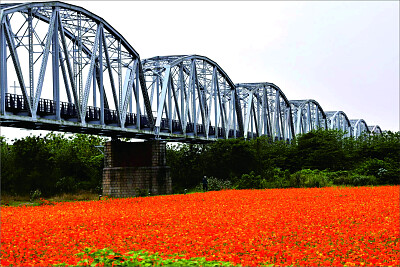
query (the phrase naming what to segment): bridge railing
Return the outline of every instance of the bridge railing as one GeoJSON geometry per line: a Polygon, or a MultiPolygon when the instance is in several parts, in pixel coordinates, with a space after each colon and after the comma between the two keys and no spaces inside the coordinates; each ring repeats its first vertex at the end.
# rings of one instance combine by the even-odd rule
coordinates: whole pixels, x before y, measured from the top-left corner
{"type": "Polygon", "coordinates": [[[7,111],[15,112],[19,112],[28,111],[27,104],[22,95],[18,95],[14,94],[6,93],[5,103],[6,107],[5,107],[7,111]]]}
{"type": "MultiPolygon", "coordinates": [[[[27,104],[22,95],[7,93],[5,94],[6,111],[12,112],[16,114],[23,112],[28,112],[27,104]]],[[[60,117],[64,120],[78,119],[78,112],[75,104],[66,102],[60,102],[60,117]]],[[[38,115],[45,117],[55,115],[56,113],[56,106],[53,100],[47,99],[40,99],[38,106],[38,115]]],[[[89,123],[95,122],[101,120],[101,109],[98,107],[87,106],[86,112],[85,121],[89,123]]],[[[117,111],[105,108],[104,111],[104,120],[106,124],[117,124],[118,122],[117,111]]],[[[133,113],[126,113],[125,127],[135,126],[137,122],[137,114],[133,113]]],[[[217,135],[221,137],[225,135],[223,127],[217,127],[209,125],[209,136],[217,135]]],[[[172,126],[173,132],[179,133],[183,130],[179,120],[172,120],[172,126]]],[[[148,117],[145,115],[140,115],[140,120],[141,128],[150,128],[148,117]]],[[[169,131],[169,120],[166,118],[161,118],[161,125],[160,129],[163,131],[169,131]]],[[[186,133],[194,133],[194,128],[195,126],[193,122],[187,122],[186,127],[186,133]]],[[[203,124],[196,124],[197,135],[205,134],[205,128],[203,124]]],[[[232,138],[235,137],[235,132],[232,128],[228,133],[228,137],[232,138]]],[[[239,130],[236,130],[236,137],[240,137],[241,135],[239,130]]],[[[248,132],[248,136],[251,136],[252,132],[248,132]]]]}

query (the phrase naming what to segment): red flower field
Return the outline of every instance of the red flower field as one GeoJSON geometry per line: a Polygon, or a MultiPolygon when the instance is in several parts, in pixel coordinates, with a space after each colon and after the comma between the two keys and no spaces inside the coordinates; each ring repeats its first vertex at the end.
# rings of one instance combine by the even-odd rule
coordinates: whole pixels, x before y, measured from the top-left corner
{"type": "Polygon", "coordinates": [[[73,265],[80,260],[75,254],[83,251],[86,247],[98,249],[107,247],[122,253],[134,250],[145,250],[151,253],[158,252],[162,255],[183,254],[188,258],[197,257],[205,257],[209,260],[229,261],[234,264],[249,266],[265,264],[314,266],[319,265],[400,266],[400,186],[382,186],[380,187],[342,187],[302,189],[234,190],[191,194],[122,199],[114,199],[86,202],[72,202],[32,207],[1,207],[1,265],[33,266],[50,265],[64,262],[73,265]]]}

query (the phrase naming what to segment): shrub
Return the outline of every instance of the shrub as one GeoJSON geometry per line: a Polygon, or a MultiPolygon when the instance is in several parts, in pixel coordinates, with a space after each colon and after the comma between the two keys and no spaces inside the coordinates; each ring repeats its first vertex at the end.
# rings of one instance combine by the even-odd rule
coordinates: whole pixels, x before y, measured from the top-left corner
{"type": "Polygon", "coordinates": [[[66,176],[68,177],[63,177],[56,182],[55,186],[58,192],[61,193],[67,193],[67,192],[71,193],[75,193],[78,187],[77,188],[77,184],[74,178],[70,176],[66,176]]]}
{"type": "Polygon", "coordinates": [[[138,197],[145,197],[150,195],[150,193],[148,189],[135,188],[135,196],[138,197]]]}
{"type": "Polygon", "coordinates": [[[236,182],[234,188],[237,189],[260,189],[263,187],[261,186],[262,180],[261,175],[255,175],[255,173],[253,171],[249,173],[251,174],[243,174],[241,178],[237,181],[236,182]]]}
{"type": "Polygon", "coordinates": [[[317,170],[304,169],[295,173],[290,176],[290,185],[293,187],[324,187],[330,185],[330,180],[326,172],[317,170]]]}
{"type": "Polygon", "coordinates": [[[352,183],[351,177],[349,172],[345,171],[339,171],[337,172],[331,172],[327,173],[333,185],[351,185],[352,183]]]}
{"type": "Polygon", "coordinates": [[[208,180],[208,189],[211,191],[217,191],[227,189],[231,189],[232,187],[232,183],[228,180],[222,180],[214,177],[210,177],[206,180],[208,180]]]}
{"type": "Polygon", "coordinates": [[[362,175],[370,176],[374,176],[377,178],[376,181],[377,184],[400,184],[400,163],[388,158],[384,160],[374,158],[372,159],[368,159],[363,162],[355,169],[355,173],[362,175]]]}
{"type": "Polygon", "coordinates": [[[371,175],[365,175],[353,174],[351,177],[351,185],[356,186],[362,186],[373,185],[377,185],[377,178],[371,175]]]}
{"type": "MultiPolygon", "coordinates": [[[[219,179],[215,177],[209,177],[207,178],[208,184],[208,190],[211,191],[218,191],[228,189],[232,189],[233,187],[232,182],[228,180],[225,180],[219,179]]],[[[196,187],[194,191],[196,192],[200,192],[203,191],[203,185],[201,181],[196,187]]]]}
{"type": "Polygon", "coordinates": [[[39,189],[34,190],[36,191],[31,191],[30,196],[30,201],[32,202],[41,197],[42,193],[39,189]]]}

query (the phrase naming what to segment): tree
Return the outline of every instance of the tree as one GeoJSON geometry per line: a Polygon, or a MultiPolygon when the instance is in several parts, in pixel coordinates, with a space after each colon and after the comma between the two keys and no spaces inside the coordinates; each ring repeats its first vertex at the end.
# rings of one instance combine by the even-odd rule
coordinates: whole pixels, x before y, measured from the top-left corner
{"type": "Polygon", "coordinates": [[[334,130],[317,129],[297,137],[297,157],[300,163],[300,166],[304,169],[317,169],[322,170],[326,169],[335,170],[340,170],[344,168],[345,162],[345,155],[342,142],[344,133],[340,131],[334,130]]]}

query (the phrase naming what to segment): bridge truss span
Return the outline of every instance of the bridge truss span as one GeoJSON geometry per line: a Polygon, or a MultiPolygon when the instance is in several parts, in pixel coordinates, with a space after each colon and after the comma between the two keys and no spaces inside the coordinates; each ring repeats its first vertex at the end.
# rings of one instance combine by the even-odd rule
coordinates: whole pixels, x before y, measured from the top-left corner
{"type": "Polygon", "coordinates": [[[236,84],[236,86],[241,104],[244,120],[244,134],[245,138],[253,138],[264,135],[271,137],[275,140],[284,140],[291,141],[294,137],[294,130],[290,103],[280,88],[274,84],[265,82],[266,83],[244,83],[236,84]]]}
{"type": "Polygon", "coordinates": [[[101,18],[82,8],[72,5],[59,2],[49,2],[47,3],[31,3],[2,5],[0,31],[1,92],[0,113],[9,120],[15,120],[22,127],[31,128],[32,122],[36,122],[34,128],[61,130],[65,128],[73,132],[87,130],[92,133],[109,134],[113,127],[119,131],[129,128],[151,130],[154,123],[150,109],[149,100],[146,93],[139,55],[122,36],[101,18]],[[9,87],[14,88],[14,93],[9,91],[9,87]],[[146,123],[139,121],[144,116],[146,123]],[[18,82],[10,85],[13,80],[18,82]]]}
{"type": "Polygon", "coordinates": [[[194,138],[207,140],[212,139],[224,139],[243,136],[243,128],[242,115],[236,89],[229,77],[218,64],[206,57],[197,55],[188,55],[186,56],[170,56],[156,57],[143,60],[143,68],[146,85],[152,108],[155,118],[155,134],[160,136],[165,134],[170,135],[176,134],[185,136],[185,138],[194,138]]]}
{"type": "Polygon", "coordinates": [[[368,126],[368,129],[371,135],[380,135],[382,134],[382,130],[381,130],[380,126],[376,125],[371,125],[373,126],[368,126]]]}
{"type": "Polygon", "coordinates": [[[306,100],[291,100],[290,103],[292,107],[292,112],[294,123],[295,131],[296,135],[300,134],[304,134],[312,130],[319,129],[317,128],[327,129],[327,122],[326,115],[322,108],[318,102],[312,99],[308,99],[306,100]]]}
{"type": "Polygon", "coordinates": [[[350,121],[347,116],[343,111],[328,111],[326,112],[327,122],[329,129],[341,130],[345,133],[345,137],[350,137],[352,134],[350,121]]]}
{"type": "Polygon", "coordinates": [[[362,119],[352,119],[350,121],[352,128],[352,136],[356,138],[357,138],[361,136],[365,133],[370,134],[369,128],[366,122],[362,119]]]}

